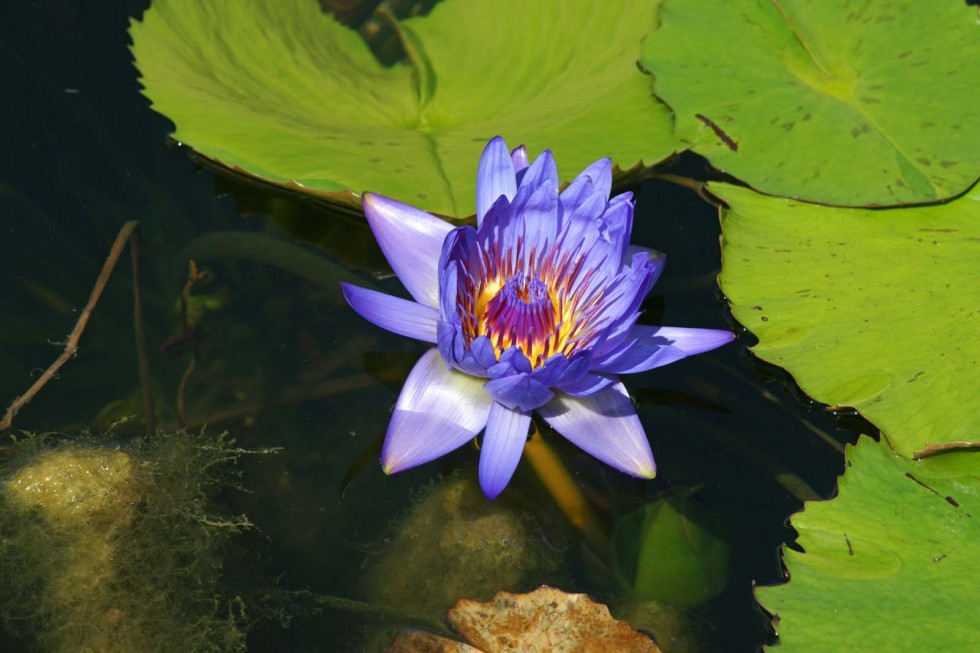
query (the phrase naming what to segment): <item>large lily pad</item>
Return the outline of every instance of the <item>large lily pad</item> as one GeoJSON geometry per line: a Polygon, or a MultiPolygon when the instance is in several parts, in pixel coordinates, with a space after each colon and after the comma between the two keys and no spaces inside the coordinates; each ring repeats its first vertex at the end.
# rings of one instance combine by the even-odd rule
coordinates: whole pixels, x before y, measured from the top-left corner
{"type": "Polygon", "coordinates": [[[525,143],[532,155],[547,147],[552,149],[567,179],[597,158],[609,155],[623,170],[659,162],[677,149],[669,111],[651,96],[650,79],[635,68],[640,39],[653,23],[657,3],[628,3],[614,11],[590,0],[544,3],[490,0],[439,3],[430,15],[409,19],[402,24],[411,62],[386,69],[377,63],[359,36],[327,16],[310,0],[155,0],[142,21],[132,23],[133,50],[145,90],[155,109],[176,122],[175,138],[216,162],[254,176],[345,203],[358,203],[354,194],[369,189],[450,217],[470,215],[475,209],[475,170],[483,145],[497,133],[514,145],[525,143]]]}
{"type": "Polygon", "coordinates": [[[893,446],[904,455],[925,454],[952,444],[980,442],[980,337],[980,187],[945,205],[886,210],[835,208],[770,197],[730,185],[712,185],[712,190],[732,206],[723,212],[723,268],[720,281],[737,320],[759,337],[756,355],[791,372],[805,393],[826,404],[854,407],[881,429],[893,446]]]}
{"type": "Polygon", "coordinates": [[[805,553],[785,550],[785,562],[791,578],[787,585],[756,590],[761,603],[780,618],[776,626],[783,644],[775,650],[787,653],[814,651],[980,651],[980,628],[975,617],[980,606],[976,585],[980,574],[980,453],[958,452],[915,462],[899,457],[884,444],[865,438],[847,451],[848,467],[841,479],[839,496],[832,501],[807,503],[804,512],[792,519],[805,553]]]}
{"type": "Polygon", "coordinates": [[[977,91],[980,86],[980,30],[976,9],[959,0],[897,0],[892,2],[840,0],[758,0],[720,3],[712,0],[668,0],[662,5],[660,27],[645,40],[641,62],[656,77],[655,92],[676,111],[677,133],[716,166],[767,193],[847,206],[917,203],[958,195],[980,177],[980,153],[975,136],[980,130],[977,91]]]}

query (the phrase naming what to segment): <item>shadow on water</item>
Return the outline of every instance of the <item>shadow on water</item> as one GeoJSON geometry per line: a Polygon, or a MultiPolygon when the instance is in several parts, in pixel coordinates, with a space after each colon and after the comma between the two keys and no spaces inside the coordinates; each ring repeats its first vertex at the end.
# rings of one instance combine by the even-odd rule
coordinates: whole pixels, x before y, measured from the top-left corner
{"type": "MultiPolygon", "coordinates": [[[[195,347],[198,362],[186,385],[186,426],[227,432],[243,449],[282,448],[278,453],[239,459],[242,478],[216,495],[227,514],[246,514],[255,526],[234,537],[223,566],[234,592],[252,606],[248,650],[358,650],[380,626],[434,622],[461,592],[523,591],[544,583],[587,592],[660,633],[665,650],[749,651],[773,640],[767,617],[754,601],[752,586],[784,581],[776,549],[794,537],[786,519],[807,499],[831,496],[843,464],[841,445],[875,429],[853,416],[836,417],[808,399],[783,372],[760,362],[747,351],[754,338],[732,323],[715,283],[719,264],[717,212],[686,188],[655,179],[638,184],[634,241],[668,253],[667,270],[645,304],[644,323],[737,329],[738,341],[716,352],[631,377],[627,382],[659,463],[658,479],[643,484],[606,468],[550,432],[543,434],[607,524],[657,498],[682,498],[725,546],[727,582],[701,604],[683,608],[631,602],[613,577],[609,560],[583,547],[525,461],[503,499],[490,505],[471,491],[477,455],[470,446],[424,467],[385,478],[375,460],[397,390],[423,346],[369,327],[342,304],[336,281],[346,278],[401,293],[360,217],[202,170],[185,150],[166,143],[171,126],[140,94],[127,47],[127,25],[148,3],[135,1],[90,5],[65,0],[0,6],[0,59],[10,100],[1,104],[4,153],[0,163],[0,401],[10,401],[56,356],[120,226],[138,218],[143,228],[143,286],[152,378],[160,427],[171,432],[181,426],[175,398],[195,347]],[[210,278],[196,287],[186,308],[194,343],[183,332],[178,306],[188,257],[196,258],[210,278]],[[295,591],[354,598],[398,607],[385,614],[337,609],[295,591]],[[466,531],[482,533],[480,551],[468,551],[453,538],[466,531]],[[422,534],[440,536],[424,547],[417,543],[422,534]]],[[[102,430],[142,409],[132,332],[132,283],[126,270],[114,274],[85,334],[80,352],[17,418],[15,427],[35,431],[102,430]]],[[[707,175],[702,159],[682,155],[668,171],[696,179],[707,175]]],[[[117,427],[113,440],[125,449],[140,430],[138,419],[117,427]]]]}

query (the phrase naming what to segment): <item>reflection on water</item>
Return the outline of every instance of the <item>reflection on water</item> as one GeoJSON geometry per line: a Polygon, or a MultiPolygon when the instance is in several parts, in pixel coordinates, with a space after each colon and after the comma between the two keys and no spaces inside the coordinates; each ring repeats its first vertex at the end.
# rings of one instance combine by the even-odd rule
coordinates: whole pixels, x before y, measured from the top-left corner
{"type": "MultiPolygon", "coordinates": [[[[58,354],[120,225],[134,218],[142,223],[142,288],[158,427],[170,432],[182,426],[177,400],[185,370],[196,361],[183,389],[185,425],[215,434],[225,430],[244,449],[282,447],[280,453],[240,459],[241,483],[212,493],[219,515],[246,514],[255,526],[223,542],[222,579],[246,605],[249,650],[358,650],[401,624],[436,619],[461,594],[484,600],[496,590],[524,591],[544,583],[589,593],[659,635],[666,650],[752,650],[771,637],[765,617],[753,603],[751,584],[782,581],[775,547],[793,536],[783,523],[804,497],[830,494],[842,460],[832,442],[854,439],[774,371],[745,353],[750,336],[727,348],[628,379],[658,462],[660,477],[646,484],[607,469],[547,430],[543,433],[606,532],[649,499],[688,495],[726,537],[728,582],[718,595],[695,607],[633,603],[605,550],[582,539],[525,460],[501,500],[488,505],[474,489],[476,455],[471,445],[422,468],[386,478],[377,464],[377,453],[399,385],[424,347],[366,325],[342,303],[336,281],[350,277],[398,295],[398,281],[371,276],[385,265],[359,216],[335,214],[315,204],[224,180],[198,168],[186,151],[165,142],[171,128],[140,95],[126,46],[127,19],[144,9],[141,1],[89,6],[69,1],[0,6],[0,62],[17,100],[1,104],[4,155],[0,161],[0,402],[10,402],[58,354]],[[208,275],[189,293],[184,326],[179,303],[191,255],[208,275]],[[387,605],[389,613],[331,601],[323,597],[343,597],[387,605]],[[321,246],[295,245],[287,232],[321,246]],[[321,602],[290,593],[309,589],[321,602]]],[[[77,355],[16,419],[15,429],[69,433],[114,426],[114,441],[127,453],[142,429],[140,419],[142,403],[133,334],[132,282],[125,257],[101,297],[77,355]]],[[[719,265],[715,212],[687,190],[661,182],[646,182],[639,190],[634,241],[668,253],[667,270],[646,304],[644,322],[731,327],[713,281],[719,265]]],[[[9,625],[16,614],[6,612],[6,648],[28,646],[9,625]]],[[[702,175],[700,162],[683,158],[674,172],[702,175]]],[[[15,449],[7,444],[0,457],[12,458],[15,449]]]]}

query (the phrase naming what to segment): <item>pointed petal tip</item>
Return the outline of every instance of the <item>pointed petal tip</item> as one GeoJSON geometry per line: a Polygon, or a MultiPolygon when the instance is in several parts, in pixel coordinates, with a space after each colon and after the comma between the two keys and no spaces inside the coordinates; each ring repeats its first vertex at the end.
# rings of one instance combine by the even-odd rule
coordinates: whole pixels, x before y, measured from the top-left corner
{"type": "Polygon", "coordinates": [[[362,209],[367,213],[369,209],[375,211],[379,209],[379,205],[383,204],[387,197],[371,192],[362,192],[361,199],[362,209]]]}
{"type": "Polygon", "coordinates": [[[488,499],[495,499],[509,483],[521,458],[526,440],[531,417],[530,412],[508,408],[495,402],[491,407],[481,450],[478,475],[481,488],[488,499]]]}
{"type": "Polygon", "coordinates": [[[482,480],[480,482],[482,491],[487,499],[491,501],[495,500],[502,492],[505,486],[493,487],[487,487],[482,480]]]}
{"type": "Polygon", "coordinates": [[[648,447],[641,447],[634,451],[632,457],[622,460],[617,464],[610,463],[610,465],[622,472],[633,477],[645,480],[649,480],[656,477],[656,464],[653,457],[652,452],[648,447]]]}
{"type": "Polygon", "coordinates": [[[647,479],[647,480],[656,478],[656,465],[651,463],[650,465],[639,469],[636,475],[638,478],[647,479]]]}

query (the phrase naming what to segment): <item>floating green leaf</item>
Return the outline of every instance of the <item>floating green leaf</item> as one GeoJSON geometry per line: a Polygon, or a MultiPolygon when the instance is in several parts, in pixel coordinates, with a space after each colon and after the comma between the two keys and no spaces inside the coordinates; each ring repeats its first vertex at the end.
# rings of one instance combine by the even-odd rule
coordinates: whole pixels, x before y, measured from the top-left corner
{"type": "Polygon", "coordinates": [[[645,41],[641,63],[655,76],[655,92],[675,110],[678,134],[719,168],[768,193],[848,206],[919,203],[960,194],[980,176],[980,151],[975,136],[980,130],[977,91],[980,86],[980,26],[975,9],[958,0],[899,0],[891,2],[836,0],[717,2],[710,0],[667,0],[661,8],[660,25],[645,41]]]}
{"type": "Polygon", "coordinates": [[[657,2],[631,3],[613,10],[589,0],[548,3],[484,0],[439,3],[430,15],[406,20],[403,27],[410,63],[386,69],[376,62],[359,36],[322,13],[312,0],[155,0],[142,21],[132,24],[133,51],[148,95],[156,109],[176,122],[175,138],[224,166],[273,182],[350,204],[358,202],[354,194],[369,189],[441,214],[462,217],[475,211],[475,167],[485,142],[500,133],[513,145],[525,143],[532,155],[547,147],[553,150],[567,176],[603,156],[611,156],[624,170],[659,162],[677,149],[668,109],[651,97],[650,80],[635,68],[641,38],[653,23],[657,2]]]}
{"type": "Polygon", "coordinates": [[[790,371],[805,392],[825,404],[854,407],[882,430],[893,446],[905,456],[955,443],[980,441],[980,386],[977,382],[980,364],[980,187],[945,205],[886,210],[834,208],[769,197],[735,186],[712,185],[711,190],[731,205],[723,213],[723,269],[720,280],[737,320],[760,338],[755,354],[790,371]]]}
{"type": "Polygon", "coordinates": [[[848,467],[840,481],[838,497],[828,502],[811,502],[792,520],[805,553],[785,550],[785,562],[791,578],[787,585],[756,590],[761,603],[780,618],[776,626],[783,644],[776,649],[782,653],[838,651],[980,651],[980,631],[976,619],[978,600],[976,584],[980,574],[980,454],[973,452],[950,453],[915,462],[899,457],[884,443],[865,438],[847,450],[848,467]]]}
{"type": "Polygon", "coordinates": [[[614,535],[616,569],[624,585],[635,599],[641,601],[656,601],[684,607],[699,605],[719,594],[724,588],[728,579],[731,553],[722,524],[717,515],[699,505],[695,496],[673,496],[656,499],[618,522],[614,535]]]}

